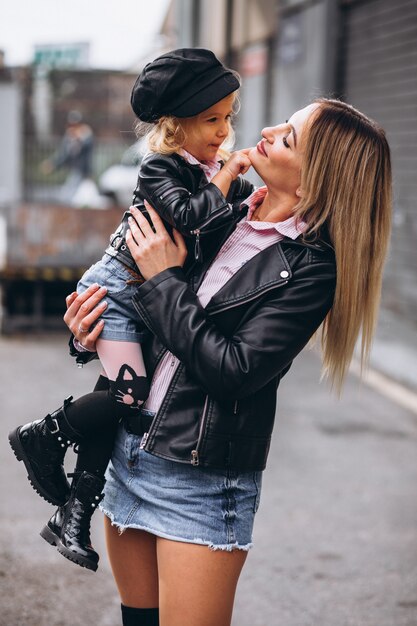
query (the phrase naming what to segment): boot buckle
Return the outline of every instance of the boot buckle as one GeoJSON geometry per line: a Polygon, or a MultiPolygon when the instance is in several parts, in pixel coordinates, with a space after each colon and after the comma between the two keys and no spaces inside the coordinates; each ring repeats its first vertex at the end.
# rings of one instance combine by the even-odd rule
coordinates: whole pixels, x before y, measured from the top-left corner
{"type": "Polygon", "coordinates": [[[55,434],[59,432],[59,426],[58,422],[56,418],[51,418],[51,421],[54,426],[55,426],[55,430],[50,429],[50,433],[53,434],[55,434]]]}

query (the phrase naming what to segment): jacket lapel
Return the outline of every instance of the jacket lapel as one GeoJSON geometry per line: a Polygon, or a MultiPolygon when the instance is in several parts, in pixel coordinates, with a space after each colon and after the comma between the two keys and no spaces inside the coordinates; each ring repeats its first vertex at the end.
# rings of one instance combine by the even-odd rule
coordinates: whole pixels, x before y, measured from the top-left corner
{"type": "Polygon", "coordinates": [[[280,286],[288,282],[292,274],[291,269],[283,252],[279,242],[265,249],[254,256],[239,269],[211,299],[206,308],[207,312],[214,312],[224,307],[228,307],[237,305],[244,301],[257,297],[263,292],[280,286]]]}

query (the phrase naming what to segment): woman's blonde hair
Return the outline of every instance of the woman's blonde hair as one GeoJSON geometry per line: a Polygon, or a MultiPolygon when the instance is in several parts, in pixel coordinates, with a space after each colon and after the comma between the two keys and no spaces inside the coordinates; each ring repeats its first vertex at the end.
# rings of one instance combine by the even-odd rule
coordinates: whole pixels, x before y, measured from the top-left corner
{"type": "MultiPolygon", "coordinates": [[[[187,140],[186,131],[181,123],[181,119],[171,115],[162,116],[155,124],[144,124],[141,122],[136,123],[136,133],[139,135],[146,135],[148,151],[166,155],[180,152],[187,140]]],[[[229,132],[226,138],[218,152],[219,157],[224,160],[228,159],[234,143],[235,135],[232,125],[230,124],[229,132]]],[[[233,92],[234,97],[233,106],[233,112],[237,113],[239,106],[239,101],[238,92],[233,92]]],[[[198,114],[192,118],[186,118],[187,120],[194,119],[198,122],[198,114]]]]}
{"type": "Polygon", "coordinates": [[[302,198],[295,213],[309,225],[305,236],[313,236],[327,230],[335,251],[337,275],[334,303],[322,326],[323,372],[340,393],[358,338],[361,333],[361,368],[367,364],[376,323],[381,291],[382,274],[390,235],[392,203],[392,183],[390,151],[384,131],[374,122],[348,104],[337,100],[320,98],[316,101],[320,106],[312,115],[304,147],[301,175],[302,198]]]}

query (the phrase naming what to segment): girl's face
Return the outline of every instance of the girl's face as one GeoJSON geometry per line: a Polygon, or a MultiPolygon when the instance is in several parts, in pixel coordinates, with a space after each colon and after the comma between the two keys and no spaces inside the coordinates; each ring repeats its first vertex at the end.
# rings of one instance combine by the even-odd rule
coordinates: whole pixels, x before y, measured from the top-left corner
{"type": "Polygon", "coordinates": [[[296,112],[295,112],[287,122],[274,127],[267,127],[262,130],[262,139],[248,154],[254,168],[268,187],[274,188],[279,191],[295,195],[300,184],[303,137],[307,129],[309,120],[313,112],[320,106],[316,102],[296,112]]]}
{"type": "Polygon", "coordinates": [[[183,148],[200,161],[208,161],[215,158],[220,147],[227,137],[230,131],[231,118],[233,111],[233,105],[235,98],[235,94],[231,94],[196,116],[181,119],[181,123],[187,138],[183,148]]]}

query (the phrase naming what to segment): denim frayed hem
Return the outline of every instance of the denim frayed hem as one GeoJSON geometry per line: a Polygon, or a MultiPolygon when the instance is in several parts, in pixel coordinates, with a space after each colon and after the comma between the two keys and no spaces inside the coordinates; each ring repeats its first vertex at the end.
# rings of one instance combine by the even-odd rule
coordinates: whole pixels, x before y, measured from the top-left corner
{"type": "Polygon", "coordinates": [[[116,527],[121,536],[128,528],[142,530],[156,536],[169,540],[186,543],[206,546],[213,551],[224,551],[231,552],[235,550],[248,551],[253,547],[253,542],[242,545],[237,543],[229,544],[215,544],[212,542],[206,541],[200,538],[190,539],[175,536],[155,530],[145,526],[131,523],[122,524],[115,520],[114,514],[99,506],[102,513],[108,517],[111,523],[111,525],[116,527]]]}

